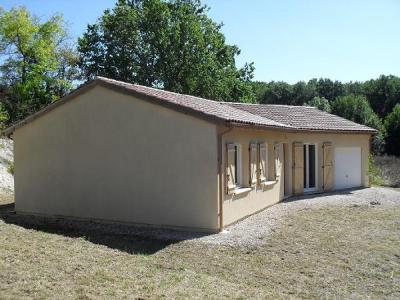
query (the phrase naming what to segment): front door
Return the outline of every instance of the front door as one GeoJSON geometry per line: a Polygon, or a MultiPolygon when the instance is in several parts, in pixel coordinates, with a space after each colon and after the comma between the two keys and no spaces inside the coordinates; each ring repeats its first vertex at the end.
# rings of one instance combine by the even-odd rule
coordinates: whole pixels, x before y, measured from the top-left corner
{"type": "Polygon", "coordinates": [[[304,149],[304,192],[316,191],[317,187],[317,149],[315,144],[305,144],[303,145],[304,149]]]}

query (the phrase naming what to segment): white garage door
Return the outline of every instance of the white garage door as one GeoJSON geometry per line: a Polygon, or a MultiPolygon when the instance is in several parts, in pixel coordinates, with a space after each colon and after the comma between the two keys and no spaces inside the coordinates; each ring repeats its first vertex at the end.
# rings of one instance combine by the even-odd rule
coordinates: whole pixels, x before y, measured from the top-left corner
{"type": "Polygon", "coordinates": [[[335,154],[334,158],[335,164],[334,163],[335,182],[335,189],[342,189],[356,187],[361,187],[361,148],[357,147],[335,147],[335,154]]]}

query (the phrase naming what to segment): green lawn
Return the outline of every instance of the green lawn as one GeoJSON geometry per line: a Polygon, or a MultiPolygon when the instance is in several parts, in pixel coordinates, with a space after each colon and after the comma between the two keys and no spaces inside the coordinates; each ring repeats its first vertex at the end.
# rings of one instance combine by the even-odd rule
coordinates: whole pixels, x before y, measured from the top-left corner
{"type": "MultiPolygon", "coordinates": [[[[282,221],[282,226],[269,236],[265,237],[265,245],[251,248],[239,248],[211,245],[193,241],[170,243],[144,239],[127,235],[106,233],[101,231],[63,229],[59,226],[30,218],[14,215],[10,206],[0,204],[0,298],[62,298],[66,297],[88,299],[113,297],[164,298],[315,298],[400,298],[400,207],[370,206],[359,206],[348,208],[327,208],[316,210],[303,210],[282,221]]],[[[9,197],[2,202],[11,202],[9,197]]]]}

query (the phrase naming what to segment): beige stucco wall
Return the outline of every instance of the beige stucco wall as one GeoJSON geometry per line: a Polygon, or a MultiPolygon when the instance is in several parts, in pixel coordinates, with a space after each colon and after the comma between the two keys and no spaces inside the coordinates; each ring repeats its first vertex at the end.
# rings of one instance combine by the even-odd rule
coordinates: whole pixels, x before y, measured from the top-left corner
{"type": "MultiPolygon", "coordinates": [[[[270,157],[269,162],[273,163],[273,154],[272,147],[274,143],[283,143],[287,145],[286,150],[286,163],[283,159],[283,146],[280,155],[282,162],[281,166],[286,165],[287,190],[289,191],[286,196],[291,196],[292,178],[292,142],[317,143],[318,152],[317,156],[318,162],[318,166],[317,183],[318,191],[322,191],[322,161],[323,157],[322,152],[322,146],[323,142],[332,142],[334,147],[350,147],[352,146],[361,147],[362,163],[362,182],[363,186],[368,186],[368,173],[369,135],[363,134],[337,134],[315,133],[294,133],[271,130],[257,130],[236,128],[224,135],[222,144],[231,143],[240,143],[242,148],[242,184],[249,187],[249,154],[248,147],[251,142],[263,142],[268,143],[269,147],[268,153],[270,157]]],[[[223,208],[223,225],[226,226],[240,219],[281,201],[284,197],[284,181],[285,175],[282,169],[282,174],[278,179],[277,183],[264,189],[254,188],[249,193],[238,195],[227,195],[224,191],[223,208]]],[[[225,156],[225,150],[222,155],[225,156]]],[[[224,157],[222,161],[226,161],[224,157]]]]}
{"type": "Polygon", "coordinates": [[[78,217],[156,225],[179,226],[209,230],[218,230],[217,207],[218,203],[217,170],[217,149],[216,126],[208,122],[101,87],[97,86],[92,89],[28,124],[16,130],[13,136],[15,143],[15,176],[16,210],[18,212],[78,217]]]}

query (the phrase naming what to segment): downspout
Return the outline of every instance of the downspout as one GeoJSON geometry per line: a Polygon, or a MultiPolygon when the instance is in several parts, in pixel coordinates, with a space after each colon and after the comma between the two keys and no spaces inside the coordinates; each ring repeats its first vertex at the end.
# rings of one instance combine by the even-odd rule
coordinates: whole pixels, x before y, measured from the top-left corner
{"type": "Polygon", "coordinates": [[[224,196],[223,189],[223,175],[222,169],[223,171],[223,166],[222,155],[223,157],[222,141],[223,135],[224,135],[229,132],[234,128],[230,127],[228,129],[219,133],[218,133],[217,137],[218,157],[218,166],[219,186],[219,208],[218,215],[219,231],[223,231],[223,194],[224,196]]]}

